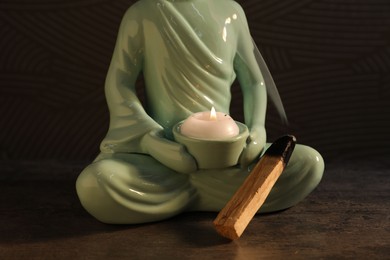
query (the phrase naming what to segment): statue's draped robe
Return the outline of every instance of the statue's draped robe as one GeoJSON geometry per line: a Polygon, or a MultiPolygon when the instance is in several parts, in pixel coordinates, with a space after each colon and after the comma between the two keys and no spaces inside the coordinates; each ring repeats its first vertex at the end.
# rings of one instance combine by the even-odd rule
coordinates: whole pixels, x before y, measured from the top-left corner
{"type": "Polygon", "coordinates": [[[139,145],[139,139],[146,133],[152,129],[163,127],[168,138],[171,138],[171,129],[174,124],[195,112],[210,110],[213,105],[217,111],[228,113],[231,98],[230,87],[236,77],[236,71],[243,70],[242,77],[255,86],[261,89],[262,75],[253,56],[253,46],[242,10],[238,5],[231,1],[216,1],[215,6],[223,3],[227,6],[231,6],[224,19],[216,20],[213,16],[214,10],[197,10],[203,14],[196,19],[187,20],[188,13],[193,13],[196,6],[191,6],[190,10],[183,8],[179,10],[174,4],[168,1],[147,0],[137,3],[129,9],[122,22],[118,37],[117,44],[106,82],[106,94],[111,116],[110,128],[106,138],[103,142],[101,148],[103,152],[141,152],[139,145]],[[147,106],[145,110],[141,105],[135,93],[135,82],[141,70],[145,78],[147,106]],[[245,44],[237,45],[237,39],[238,30],[246,33],[248,39],[238,39],[245,44]],[[241,59],[247,55],[246,61],[241,59]],[[241,46],[242,50],[237,50],[241,46]]]}

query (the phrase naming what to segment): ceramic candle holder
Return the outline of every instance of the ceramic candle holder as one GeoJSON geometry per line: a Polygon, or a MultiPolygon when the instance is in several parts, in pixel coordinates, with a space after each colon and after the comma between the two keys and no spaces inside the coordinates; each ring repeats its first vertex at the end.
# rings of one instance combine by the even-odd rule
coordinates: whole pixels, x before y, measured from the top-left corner
{"type": "Polygon", "coordinates": [[[207,140],[186,136],[181,133],[180,129],[183,122],[180,122],[173,127],[173,133],[175,141],[184,145],[189,153],[196,159],[199,169],[211,169],[224,168],[236,165],[238,162],[239,157],[246,144],[246,141],[249,134],[247,126],[239,122],[236,122],[239,128],[239,135],[221,140],[207,140]]]}

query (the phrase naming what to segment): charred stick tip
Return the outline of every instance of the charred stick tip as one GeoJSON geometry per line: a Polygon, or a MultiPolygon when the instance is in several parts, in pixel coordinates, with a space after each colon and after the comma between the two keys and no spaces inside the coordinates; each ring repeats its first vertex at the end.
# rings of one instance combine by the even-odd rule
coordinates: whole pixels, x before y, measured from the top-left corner
{"type": "Polygon", "coordinates": [[[283,161],[284,165],[287,165],[288,162],[294,149],[296,143],[296,139],[295,136],[291,135],[285,135],[276,140],[266,151],[265,154],[267,156],[281,156],[283,161]]]}

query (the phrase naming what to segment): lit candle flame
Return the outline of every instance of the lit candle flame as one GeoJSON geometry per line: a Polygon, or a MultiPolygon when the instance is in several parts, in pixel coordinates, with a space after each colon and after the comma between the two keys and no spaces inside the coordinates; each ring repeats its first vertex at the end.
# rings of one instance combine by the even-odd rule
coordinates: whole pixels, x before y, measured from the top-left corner
{"type": "Polygon", "coordinates": [[[217,116],[216,111],[214,107],[212,107],[210,114],[210,120],[215,121],[217,120],[217,116]]]}

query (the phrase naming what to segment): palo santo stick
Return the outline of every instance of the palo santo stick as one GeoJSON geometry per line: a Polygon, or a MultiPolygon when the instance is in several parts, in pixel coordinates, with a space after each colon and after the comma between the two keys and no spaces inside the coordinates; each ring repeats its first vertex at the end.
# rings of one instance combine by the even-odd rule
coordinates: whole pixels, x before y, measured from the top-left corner
{"type": "Polygon", "coordinates": [[[251,220],[262,205],[269,194],[272,188],[286,166],[294,148],[296,141],[295,137],[291,135],[287,135],[280,138],[272,144],[261,159],[256,165],[242,185],[236,192],[227,204],[220,212],[214,221],[214,225],[218,233],[223,236],[232,240],[239,238],[242,234],[251,220]]]}

